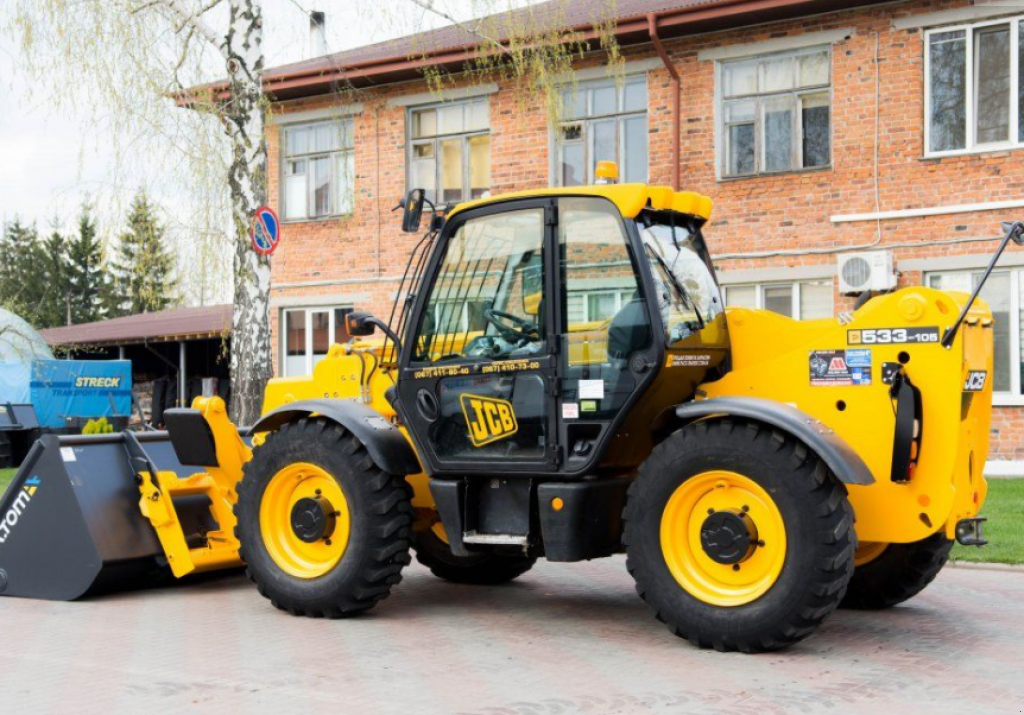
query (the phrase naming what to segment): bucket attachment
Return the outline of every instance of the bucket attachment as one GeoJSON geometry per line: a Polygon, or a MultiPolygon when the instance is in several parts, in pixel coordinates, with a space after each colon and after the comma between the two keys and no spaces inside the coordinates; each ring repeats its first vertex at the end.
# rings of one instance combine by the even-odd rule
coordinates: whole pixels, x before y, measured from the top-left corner
{"type": "Polygon", "coordinates": [[[188,573],[241,566],[233,536],[235,488],[243,464],[252,455],[225,414],[223,402],[217,398],[197,398],[195,410],[179,410],[170,433],[128,433],[88,436],[44,436],[34,444],[9,488],[0,501],[0,595],[57,600],[72,600],[95,593],[154,585],[188,573]],[[208,462],[201,473],[185,477],[197,471],[191,461],[201,458],[208,462]]]}

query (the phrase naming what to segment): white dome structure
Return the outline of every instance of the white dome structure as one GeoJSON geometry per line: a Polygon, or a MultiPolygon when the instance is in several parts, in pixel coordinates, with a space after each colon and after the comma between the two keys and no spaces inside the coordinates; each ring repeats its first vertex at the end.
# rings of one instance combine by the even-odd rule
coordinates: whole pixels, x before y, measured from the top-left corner
{"type": "Polygon", "coordinates": [[[0,363],[27,363],[34,359],[53,359],[53,353],[41,335],[25,321],[16,315],[0,307],[0,363]]]}

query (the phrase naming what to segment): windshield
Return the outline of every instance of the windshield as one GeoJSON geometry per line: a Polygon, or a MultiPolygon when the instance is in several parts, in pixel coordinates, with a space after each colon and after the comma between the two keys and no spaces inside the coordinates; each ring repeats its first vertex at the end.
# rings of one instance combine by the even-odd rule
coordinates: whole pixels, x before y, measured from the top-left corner
{"type": "Polygon", "coordinates": [[[666,331],[666,338],[669,344],[684,340],[714,320],[723,310],[722,299],[699,232],[684,224],[674,225],[672,214],[645,212],[637,223],[657,290],[656,297],[666,331]]]}

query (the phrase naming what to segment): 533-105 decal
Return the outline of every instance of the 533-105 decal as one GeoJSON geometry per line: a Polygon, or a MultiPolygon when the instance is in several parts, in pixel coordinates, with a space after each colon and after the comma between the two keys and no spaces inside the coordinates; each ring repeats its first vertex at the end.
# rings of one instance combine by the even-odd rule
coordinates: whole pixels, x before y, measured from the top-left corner
{"type": "Polygon", "coordinates": [[[848,345],[887,344],[926,343],[938,344],[940,340],[939,327],[908,327],[906,328],[890,328],[854,329],[848,330],[848,345]]]}

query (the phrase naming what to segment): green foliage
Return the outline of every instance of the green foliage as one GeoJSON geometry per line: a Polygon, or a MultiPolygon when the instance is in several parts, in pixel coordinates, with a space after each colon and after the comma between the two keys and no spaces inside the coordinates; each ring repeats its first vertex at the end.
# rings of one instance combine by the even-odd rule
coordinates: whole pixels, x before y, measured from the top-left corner
{"type": "Polygon", "coordinates": [[[68,246],[67,240],[57,227],[55,220],[53,230],[49,237],[42,240],[40,250],[40,258],[35,271],[41,286],[41,294],[33,324],[40,328],[55,327],[67,324],[71,305],[69,279],[70,270],[67,256],[68,246]]]}
{"type": "Polygon", "coordinates": [[[34,226],[26,226],[16,217],[13,221],[6,225],[0,239],[0,304],[20,315],[31,323],[35,323],[37,309],[43,288],[42,283],[35,275],[42,256],[42,251],[37,231],[34,226]]]}
{"type": "Polygon", "coordinates": [[[953,560],[980,562],[993,562],[1011,564],[1024,564],[1024,479],[988,479],[989,491],[981,514],[989,519],[984,528],[989,544],[981,548],[956,545],[952,554],[953,560]]]}
{"type": "Polygon", "coordinates": [[[86,203],[81,210],[78,223],[78,233],[68,241],[68,295],[70,299],[70,310],[71,322],[75,324],[86,323],[100,320],[106,317],[105,305],[109,299],[110,286],[105,274],[103,245],[97,236],[96,225],[89,207],[86,203]]]}
{"type": "Polygon", "coordinates": [[[176,284],[173,275],[174,259],[165,246],[165,229],[158,220],[153,206],[144,192],[139,192],[133,200],[127,219],[127,229],[120,236],[111,261],[110,272],[112,281],[109,310],[111,317],[164,310],[174,303],[171,294],[176,284]]]}

